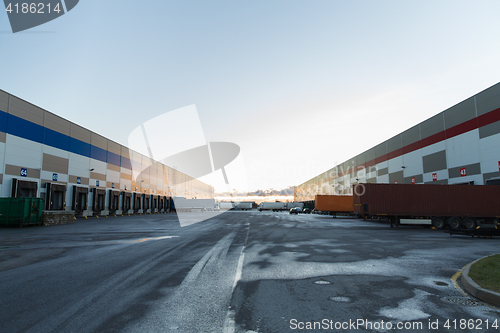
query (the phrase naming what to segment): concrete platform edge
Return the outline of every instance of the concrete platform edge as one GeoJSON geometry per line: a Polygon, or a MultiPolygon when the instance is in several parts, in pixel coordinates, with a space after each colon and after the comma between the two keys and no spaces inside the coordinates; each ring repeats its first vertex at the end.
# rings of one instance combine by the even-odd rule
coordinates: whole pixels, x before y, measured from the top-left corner
{"type": "Polygon", "coordinates": [[[475,260],[474,262],[468,264],[465,268],[463,272],[461,277],[461,281],[465,289],[473,296],[479,299],[488,303],[496,306],[500,306],[500,293],[495,292],[482,288],[469,277],[469,271],[471,266],[478,261],[482,259],[487,258],[486,257],[475,260]]]}

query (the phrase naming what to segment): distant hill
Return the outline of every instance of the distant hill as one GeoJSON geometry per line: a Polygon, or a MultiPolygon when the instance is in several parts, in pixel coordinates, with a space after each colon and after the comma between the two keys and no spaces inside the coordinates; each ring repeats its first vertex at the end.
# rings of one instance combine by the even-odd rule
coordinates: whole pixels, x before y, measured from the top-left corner
{"type": "Polygon", "coordinates": [[[290,185],[290,187],[283,189],[279,190],[273,189],[261,190],[257,190],[253,192],[243,193],[231,193],[227,192],[219,193],[215,193],[215,196],[231,196],[229,195],[236,196],[289,196],[293,195],[294,191],[294,187],[290,185]]]}

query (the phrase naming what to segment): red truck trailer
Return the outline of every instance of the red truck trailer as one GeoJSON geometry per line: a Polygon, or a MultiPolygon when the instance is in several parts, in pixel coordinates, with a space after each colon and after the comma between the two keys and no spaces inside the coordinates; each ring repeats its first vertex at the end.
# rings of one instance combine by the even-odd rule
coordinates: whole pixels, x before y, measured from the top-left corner
{"type": "Polygon", "coordinates": [[[353,186],[353,210],[359,216],[385,216],[394,224],[428,224],[442,230],[448,224],[454,231],[462,228],[475,229],[479,225],[485,224],[496,226],[500,217],[500,185],[445,185],[423,184],[358,184],[353,186]]]}

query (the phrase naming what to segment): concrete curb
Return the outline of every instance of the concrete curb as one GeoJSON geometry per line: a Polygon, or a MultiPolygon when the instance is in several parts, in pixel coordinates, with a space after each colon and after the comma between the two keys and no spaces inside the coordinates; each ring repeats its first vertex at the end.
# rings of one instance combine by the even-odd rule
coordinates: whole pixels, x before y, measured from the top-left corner
{"type": "Polygon", "coordinates": [[[478,261],[482,259],[487,258],[486,257],[475,260],[474,262],[468,264],[465,268],[463,272],[461,277],[461,281],[464,287],[472,296],[488,303],[496,306],[500,306],[500,293],[495,292],[485,289],[481,287],[470,278],[468,274],[471,266],[478,261]]]}

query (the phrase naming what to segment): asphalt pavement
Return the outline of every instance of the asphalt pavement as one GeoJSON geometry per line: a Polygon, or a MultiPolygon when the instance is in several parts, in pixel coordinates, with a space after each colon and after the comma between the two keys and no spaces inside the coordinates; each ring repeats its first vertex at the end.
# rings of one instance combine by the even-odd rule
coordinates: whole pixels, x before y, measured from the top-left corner
{"type": "Polygon", "coordinates": [[[324,216],[251,211],[247,212],[228,212],[204,221],[181,228],[175,214],[162,214],[81,220],[69,225],[0,230],[0,332],[321,332],[499,332],[500,311],[464,293],[456,276],[465,265],[478,258],[498,252],[500,240],[450,235],[442,231],[406,226],[391,228],[384,222],[324,216]]]}

